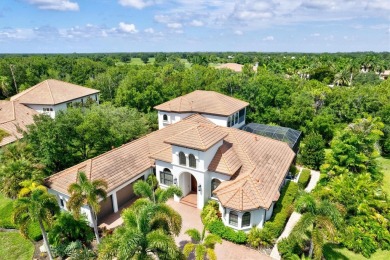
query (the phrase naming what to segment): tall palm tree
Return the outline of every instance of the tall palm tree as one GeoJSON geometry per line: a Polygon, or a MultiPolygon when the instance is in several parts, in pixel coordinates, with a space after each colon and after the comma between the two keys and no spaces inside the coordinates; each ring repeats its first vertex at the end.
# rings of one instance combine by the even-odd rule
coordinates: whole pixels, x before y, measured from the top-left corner
{"type": "Polygon", "coordinates": [[[89,180],[84,172],[79,172],[77,176],[77,182],[69,185],[68,190],[71,196],[67,202],[67,206],[78,219],[80,215],[80,210],[83,205],[87,205],[90,209],[93,225],[94,230],[96,238],[98,244],[100,243],[100,239],[97,226],[97,214],[99,213],[100,209],[99,199],[106,199],[107,195],[106,189],[108,185],[106,181],[100,179],[92,181],[89,180]]]}
{"type": "Polygon", "coordinates": [[[50,259],[53,259],[49,243],[48,244],[47,234],[45,229],[45,225],[50,226],[53,220],[53,216],[60,211],[56,198],[45,190],[41,189],[34,189],[28,193],[28,196],[18,198],[14,203],[13,216],[13,220],[15,224],[19,225],[21,234],[27,237],[27,230],[30,223],[38,222],[40,227],[45,245],[50,259]]]}
{"type": "Polygon", "coordinates": [[[113,259],[115,258],[119,260],[124,259],[179,259],[180,253],[173,238],[166,227],[169,226],[167,222],[169,217],[159,209],[163,205],[150,203],[136,211],[132,208],[129,208],[123,211],[122,216],[124,223],[123,225],[115,230],[113,235],[104,239],[102,244],[99,247],[99,259],[113,259]],[[161,225],[164,221],[167,225],[161,225]]]}
{"type": "Polygon", "coordinates": [[[341,227],[343,218],[338,208],[335,204],[322,200],[322,201],[315,199],[310,193],[304,193],[297,199],[295,207],[297,211],[303,214],[301,218],[293,230],[289,238],[294,240],[300,244],[308,239],[310,242],[309,257],[313,257],[315,259],[322,259],[323,255],[323,247],[327,239],[328,240],[333,241],[337,229],[341,227]]]}
{"type": "Polygon", "coordinates": [[[204,260],[206,255],[209,260],[215,260],[217,259],[216,255],[214,251],[215,245],[217,243],[222,243],[222,239],[218,236],[214,234],[209,234],[205,237],[205,226],[201,234],[197,229],[188,229],[185,233],[191,237],[192,241],[188,243],[184,246],[183,251],[184,256],[188,258],[191,252],[195,252],[195,260],[204,260]]]}

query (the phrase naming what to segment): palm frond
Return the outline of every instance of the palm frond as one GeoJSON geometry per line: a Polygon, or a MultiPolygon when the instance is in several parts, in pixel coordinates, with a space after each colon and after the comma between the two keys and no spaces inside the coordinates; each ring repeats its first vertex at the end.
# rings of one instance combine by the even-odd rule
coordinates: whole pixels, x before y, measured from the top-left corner
{"type": "Polygon", "coordinates": [[[204,240],[204,244],[207,248],[211,248],[214,249],[216,243],[222,244],[220,243],[222,243],[222,239],[217,235],[213,234],[208,234],[204,240]]]}
{"type": "Polygon", "coordinates": [[[217,260],[217,257],[214,250],[210,248],[207,248],[206,251],[207,256],[209,260],[217,260]]]}
{"type": "Polygon", "coordinates": [[[154,201],[153,196],[153,189],[146,181],[140,180],[136,182],[135,182],[133,186],[134,193],[138,196],[149,199],[152,201],[154,201]]]}
{"type": "Polygon", "coordinates": [[[176,186],[172,185],[174,186],[168,186],[170,187],[166,189],[161,192],[158,197],[157,202],[160,203],[165,203],[169,199],[174,197],[174,195],[181,197],[182,196],[182,192],[180,188],[176,186]]]}
{"type": "Polygon", "coordinates": [[[206,252],[206,248],[201,244],[199,244],[195,246],[195,259],[198,260],[203,260],[204,258],[204,256],[206,252]]]}
{"type": "Polygon", "coordinates": [[[186,258],[188,258],[192,251],[193,253],[195,246],[196,245],[190,242],[186,244],[185,245],[183,249],[183,253],[186,258]]]}
{"type": "Polygon", "coordinates": [[[197,243],[199,243],[201,240],[201,235],[199,231],[197,229],[193,228],[194,229],[189,229],[185,231],[185,234],[189,235],[191,238],[191,239],[197,243]]]}

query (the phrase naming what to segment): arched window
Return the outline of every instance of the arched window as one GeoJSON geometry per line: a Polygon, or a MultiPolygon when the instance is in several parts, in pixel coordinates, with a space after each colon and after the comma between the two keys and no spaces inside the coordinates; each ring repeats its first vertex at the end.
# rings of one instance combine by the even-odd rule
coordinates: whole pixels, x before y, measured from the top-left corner
{"type": "Polygon", "coordinates": [[[192,154],[190,154],[189,157],[189,167],[196,168],[196,159],[194,155],[192,154]]]}
{"type": "Polygon", "coordinates": [[[160,183],[166,185],[170,186],[171,185],[173,184],[173,176],[170,170],[166,168],[164,170],[160,172],[160,183]]]}
{"type": "Polygon", "coordinates": [[[234,211],[230,211],[229,216],[229,225],[236,226],[237,228],[238,224],[238,213],[234,211]]]}
{"type": "Polygon", "coordinates": [[[179,164],[182,165],[186,166],[186,158],[184,153],[182,152],[180,152],[179,155],[179,164]]]}
{"type": "Polygon", "coordinates": [[[250,226],[250,222],[251,214],[250,212],[245,212],[242,217],[242,227],[246,227],[250,226]]]}
{"type": "Polygon", "coordinates": [[[220,185],[221,181],[217,179],[213,179],[211,182],[211,195],[213,198],[214,194],[213,196],[213,191],[220,185]]]}
{"type": "Polygon", "coordinates": [[[168,121],[168,117],[165,113],[163,116],[163,121],[168,121]]]}

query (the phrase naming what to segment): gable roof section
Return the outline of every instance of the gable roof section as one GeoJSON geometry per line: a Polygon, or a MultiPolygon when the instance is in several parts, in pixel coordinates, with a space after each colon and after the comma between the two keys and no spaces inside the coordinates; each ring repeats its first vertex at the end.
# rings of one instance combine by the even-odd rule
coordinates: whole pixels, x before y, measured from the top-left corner
{"type": "Polygon", "coordinates": [[[208,170],[215,172],[221,173],[226,175],[233,176],[242,165],[242,163],[236,153],[233,147],[233,144],[228,142],[224,141],[223,145],[219,147],[215,155],[208,168],[208,170]]]}
{"type": "Polygon", "coordinates": [[[205,124],[201,124],[193,127],[185,131],[165,140],[165,143],[197,150],[204,151],[208,150],[210,148],[225,137],[228,134],[218,129],[216,125],[205,124]]]}
{"type": "Polygon", "coordinates": [[[11,98],[12,101],[17,101],[23,104],[55,105],[97,93],[100,91],[93,89],[84,87],[66,82],[61,81],[52,79],[48,79],[12,97],[11,98]]]}
{"type": "Polygon", "coordinates": [[[212,91],[197,90],[188,94],[174,99],[154,107],[157,110],[170,112],[185,113],[201,113],[217,115],[228,116],[232,114],[249,105],[248,103],[235,98],[231,97],[212,91]]]}
{"type": "Polygon", "coordinates": [[[8,134],[8,136],[5,136],[0,142],[0,147],[4,146],[17,140],[23,137],[23,134],[18,129],[25,131],[27,125],[34,123],[33,116],[39,114],[36,111],[16,102],[12,101],[8,101],[2,100],[0,103],[0,128],[8,134]]]}

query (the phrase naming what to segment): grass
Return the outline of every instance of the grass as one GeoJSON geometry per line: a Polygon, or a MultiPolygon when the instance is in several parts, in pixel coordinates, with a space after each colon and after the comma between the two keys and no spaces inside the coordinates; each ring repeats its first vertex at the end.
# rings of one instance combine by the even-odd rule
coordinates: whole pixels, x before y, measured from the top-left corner
{"type": "Polygon", "coordinates": [[[5,259],[10,260],[30,260],[33,258],[34,250],[34,246],[32,242],[24,238],[17,232],[0,232],[0,258],[1,260],[5,259]]]}
{"type": "Polygon", "coordinates": [[[15,228],[15,226],[12,222],[11,218],[12,214],[13,202],[11,199],[4,197],[5,196],[0,193],[0,227],[5,228],[15,228]]]}
{"type": "MultiPolygon", "coordinates": [[[[341,247],[337,245],[328,244],[324,246],[324,250],[323,253],[324,253],[325,259],[340,260],[345,260],[349,259],[354,260],[367,260],[367,258],[366,258],[360,254],[357,254],[345,248],[341,247]]],[[[390,259],[390,251],[386,251],[378,250],[377,252],[373,254],[370,258],[372,260],[385,260],[390,259]]]]}
{"type": "Polygon", "coordinates": [[[389,158],[379,157],[377,160],[382,169],[384,175],[383,182],[383,191],[385,191],[390,197],[390,160],[389,158]]]}

